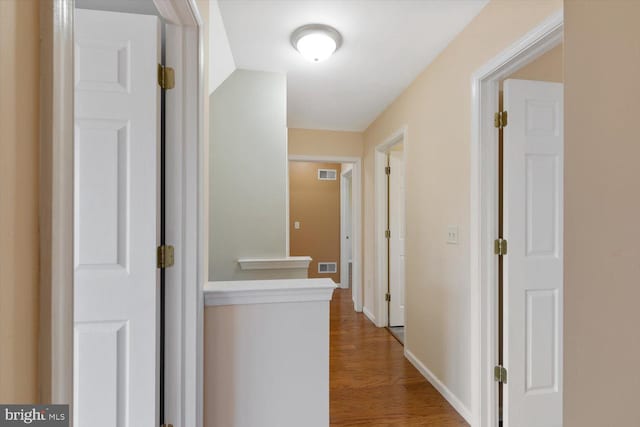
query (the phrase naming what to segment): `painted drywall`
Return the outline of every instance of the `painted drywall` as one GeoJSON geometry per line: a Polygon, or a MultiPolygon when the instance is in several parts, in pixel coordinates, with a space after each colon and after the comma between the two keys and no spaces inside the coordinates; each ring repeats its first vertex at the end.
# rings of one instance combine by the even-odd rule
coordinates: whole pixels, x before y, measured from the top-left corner
{"type": "Polygon", "coordinates": [[[38,178],[39,112],[39,0],[6,0],[0,2],[0,104],[0,132],[2,136],[0,147],[0,367],[0,403],[38,402],[38,330],[39,290],[38,178]]]}
{"type": "Polygon", "coordinates": [[[289,231],[291,256],[311,256],[312,260],[309,267],[308,278],[314,278],[330,277],[335,283],[340,283],[340,182],[341,164],[333,163],[299,162],[291,161],[289,165],[289,182],[290,218],[289,231]],[[318,273],[318,262],[336,262],[337,270],[335,274],[318,273]],[[318,169],[332,169],[336,171],[336,180],[318,180],[318,169]],[[294,226],[297,221],[301,225],[298,230],[294,226]]]}
{"type": "Polygon", "coordinates": [[[204,427],[234,426],[239,427],[325,427],[329,425],[329,303],[325,301],[296,302],[205,307],[204,334],[206,338],[204,348],[204,427]]]}
{"type": "Polygon", "coordinates": [[[344,157],[350,157],[361,158],[363,153],[363,134],[359,132],[337,131],[302,129],[288,129],[288,151],[289,155],[344,157]]]}
{"type": "Polygon", "coordinates": [[[564,361],[564,427],[640,426],[640,412],[637,407],[640,372],[638,365],[640,358],[640,312],[637,305],[640,300],[640,199],[637,188],[640,181],[638,126],[640,114],[640,25],[640,2],[621,0],[595,1],[572,1],[565,1],[565,226],[564,361]]]}
{"type": "Polygon", "coordinates": [[[552,49],[530,63],[521,68],[506,78],[508,79],[515,79],[532,80],[562,83],[564,78],[563,73],[563,45],[562,44],[552,49]]]}
{"type": "Polygon", "coordinates": [[[253,278],[288,278],[285,272],[242,271],[237,261],[241,258],[280,258],[286,256],[286,210],[288,201],[286,197],[287,173],[286,84],[285,74],[237,70],[210,95],[210,159],[209,224],[210,228],[209,257],[209,280],[247,280],[253,278]]]}
{"type": "Polygon", "coordinates": [[[493,0],[480,13],[414,82],[365,130],[364,177],[365,192],[364,199],[365,226],[364,266],[365,308],[378,312],[381,307],[375,305],[374,218],[374,149],[406,124],[408,131],[406,147],[406,222],[406,346],[467,409],[471,409],[470,372],[470,283],[469,258],[471,75],[480,67],[549,16],[562,8],[562,0],[518,1],[499,1],[493,0]],[[459,225],[459,245],[446,245],[447,225],[459,225]]]}
{"type": "MultiPolygon", "coordinates": [[[[208,74],[209,82],[209,94],[214,92],[233,72],[236,68],[235,62],[219,7],[218,0],[209,0],[207,8],[209,14],[208,18],[209,30],[208,50],[209,66],[208,74]]],[[[203,12],[205,8],[199,8],[203,12]]]]}

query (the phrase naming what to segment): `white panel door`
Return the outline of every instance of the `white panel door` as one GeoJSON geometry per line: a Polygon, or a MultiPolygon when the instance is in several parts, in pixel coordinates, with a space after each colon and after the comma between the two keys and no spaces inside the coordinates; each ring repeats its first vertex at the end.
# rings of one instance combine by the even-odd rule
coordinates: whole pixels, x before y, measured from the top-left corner
{"type": "Polygon", "coordinates": [[[155,255],[158,238],[159,89],[157,83],[157,67],[160,57],[159,26],[157,17],[99,11],[76,10],[75,20],[75,221],[74,253],[75,271],[74,311],[74,426],[79,427],[154,427],[158,425],[157,362],[158,336],[158,280],[155,255]]]}
{"type": "Polygon", "coordinates": [[[504,86],[504,107],[508,114],[508,124],[504,130],[504,232],[508,243],[508,251],[504,263],[504,330],[505,334],[504,358],[508,376],[505,388],[504,417],[505,427],[558,427],[562,425],[562,378],[563,260],[563,84],[517,80],[506,80],[504,86]]]}
{"type": "Polygon", "coordinates": [[[404,155],[403,151],[390,151],[389,156],[391,171],[389,184],[390,188],[389,199],[389,219],[391,235],[390,242],[390,293],[391,293],[389,326],[404,326],[405,292],[405,182],[404,155]]]}

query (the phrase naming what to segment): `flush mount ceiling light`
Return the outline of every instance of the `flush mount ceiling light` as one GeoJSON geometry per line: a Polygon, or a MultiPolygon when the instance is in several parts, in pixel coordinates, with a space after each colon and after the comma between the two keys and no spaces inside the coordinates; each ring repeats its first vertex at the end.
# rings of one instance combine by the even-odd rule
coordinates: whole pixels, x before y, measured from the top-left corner
{"type": "Polygon", "coordinates": [[[319,24],[310,24],[298,28],[291,34],[291,42],[294,48],[300,52],[304,57],[313,62],[320,62],[330,57],[340,46],[342,42],[342,37],[336,29],[327,25],[319,24]]]}

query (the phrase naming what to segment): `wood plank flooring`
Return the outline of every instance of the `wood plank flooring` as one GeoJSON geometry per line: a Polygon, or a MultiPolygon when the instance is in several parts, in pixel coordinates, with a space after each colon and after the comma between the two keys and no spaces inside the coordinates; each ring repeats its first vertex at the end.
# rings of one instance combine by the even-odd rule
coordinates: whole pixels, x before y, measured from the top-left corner
{"type": "Polygon", "coordinates": [[[384,328],[377,328],[363,314],[354,312],[350,290],[336,289],[331,303],[330,364],[330,412],[331,426],[421,426],[454,427],[469,426],[464,420],[404,357],[402,345],[384,328]]]}

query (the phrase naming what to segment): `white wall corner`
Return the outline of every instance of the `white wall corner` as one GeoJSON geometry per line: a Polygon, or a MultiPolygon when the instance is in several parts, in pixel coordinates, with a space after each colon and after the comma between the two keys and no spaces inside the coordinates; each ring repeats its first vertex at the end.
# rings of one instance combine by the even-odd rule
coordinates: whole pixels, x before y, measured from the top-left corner
{"type": "Polygon", "coordinates": [[[209,90],[210,94],[232,74],[236,70],[236,65],[231,48],[219,5],[218,0],[211,0],[209,10],[210,16],[209,65],[209,90]]]}
{"type": "Polygon", "coordinates": [[[363,307],[362,311],[365,316],[373,323],[377,326],[376,319],[374,315],[369,308],[365,307],[363,307]]]}
{"type": "Polygon", "coordinates": [[[404,354],[409,361],[427,380],[451,405],[465,420],[468,424],[472,425],[472,414],[468,407],[434,374],[429,369],[405,346],[404,354]]]}

